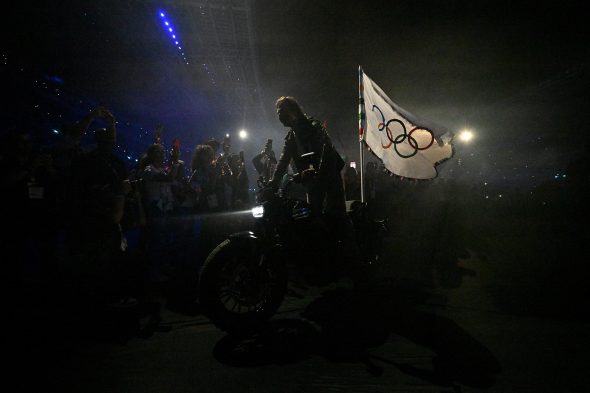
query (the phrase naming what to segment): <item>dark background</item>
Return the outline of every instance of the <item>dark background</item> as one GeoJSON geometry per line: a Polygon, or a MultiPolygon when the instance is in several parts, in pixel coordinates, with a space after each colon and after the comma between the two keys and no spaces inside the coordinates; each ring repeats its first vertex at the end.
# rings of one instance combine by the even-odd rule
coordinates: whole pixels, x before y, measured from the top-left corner
{"type": "Polygon", "coordinates": [[[330,133],[343,154],[358,161],[357,130],[357,70],[359,65],[398,104],[413,113],[457,132],[466,127],[473,130],[476,138],[469,146],[456,143],[455,157],[446,164],[440,175],[472,184],[492,183],[504,186],[531,188],[563,174],[570,162],[580,156],[588,139],[583,115],[588,102],[588,30],[581,2],[469,1],[358,2],[276,1],[239,2],[249,9],[247,24],[252,46],[247,61],[252,74],[256,74],[258,106],[245,107],[240,96],[220,99],[235,87],[228,83],[213,86],[198,63],[185,64],[164,32],[158,16],[159,9],[168,12],[188,52],[210,36],[184,35],[195,21],[194,7],[217,4],[230,6],[231,2],[73,1],[10,4],[5,10],[2,58],[4,128],[28,127],[43,140],[52,138],[50,129],[58,129],[62,123],[75,121],[96,104],[105,103],[118,115],[121,145],[135,159],[153,139],[153,131],[158,124],[165,125],[165,143],[179,136],[187,161],[195,144],[212,136],[220,138],[227,132],[233,135],[242,127],[250,131],[250,142],[234,143],[234,150],[245,149],[247,157],[256,153],[267,136],[275,139],[278,150],[285,131],[274,115],[274,101],[281,95],[294,95],[309,114],[327,122],[330,133]]]}

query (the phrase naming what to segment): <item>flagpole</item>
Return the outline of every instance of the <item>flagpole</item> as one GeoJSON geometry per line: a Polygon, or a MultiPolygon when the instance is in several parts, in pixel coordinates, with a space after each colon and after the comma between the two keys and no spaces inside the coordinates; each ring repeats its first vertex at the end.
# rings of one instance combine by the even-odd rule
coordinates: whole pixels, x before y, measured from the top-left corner
{"type": "Polygon", "coordinates": [[[359,64],[358,72],[359,84],[359,130],[358,128],[359,136],[359,154],[360,158],[359,162],[360,168],[360,180],[361,202],[364,203],[365,201],[364,174],[364,154],[363,143],[365,135],[364,124],[365,126],[365,113],[363,91],[364,91],[363,82],[363,73],[362,68],[359,64]]]}

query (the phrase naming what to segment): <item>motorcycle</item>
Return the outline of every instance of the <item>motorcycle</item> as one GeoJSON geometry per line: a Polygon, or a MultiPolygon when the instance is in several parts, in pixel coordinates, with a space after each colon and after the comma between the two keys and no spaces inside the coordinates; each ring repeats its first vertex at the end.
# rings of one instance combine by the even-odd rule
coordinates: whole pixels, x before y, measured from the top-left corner
{"type": "Polygon", "coordinates": [[[357,252],[351,254],[350,245],[335,236],[336,231],[321,218],[314,216],[308,203],[289,194],[289,189],[299,178],[299,174],[289,176],[284,186],[276,190],[260,183],[256,198],[257,205],[250,211],[255,219],[253,230],[231,234],[208,255],[199,273],[198,299],[201,310],[219,329],[229,332],[246,332],[259,328],[277,312],[287,293],[289,279],[295,276],[312,281],[321,277],[329,281],[338,278],[337,268],[347,264],[347,269],[339,275],[358,278],[368,273],[379,260],[383,239],[387,231],[387,222],[369,217],[366,203],[359,201],[347,201],[347,213],[352,223],[357,252]]]}

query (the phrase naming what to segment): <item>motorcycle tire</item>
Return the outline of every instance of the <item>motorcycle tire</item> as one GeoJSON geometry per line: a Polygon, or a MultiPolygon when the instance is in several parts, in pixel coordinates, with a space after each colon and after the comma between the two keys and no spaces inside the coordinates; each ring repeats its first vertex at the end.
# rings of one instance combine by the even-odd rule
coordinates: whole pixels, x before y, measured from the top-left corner
{"type": "Polygon", "coordinates": [[[285,264],[275,255],[271,252],[265,251],[254,239],[226,239],[215,248],[208,256],[201,270],[199,280],[199,304],[203,314],[207,316],[216,327],[229,333],[249,333],[262,327],[278,310],[287,292],[287,270],[285,264]]]}

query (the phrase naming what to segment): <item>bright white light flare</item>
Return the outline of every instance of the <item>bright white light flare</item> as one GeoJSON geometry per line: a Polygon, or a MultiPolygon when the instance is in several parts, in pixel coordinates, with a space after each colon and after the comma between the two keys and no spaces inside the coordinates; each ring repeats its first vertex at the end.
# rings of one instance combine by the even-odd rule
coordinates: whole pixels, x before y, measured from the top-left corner
{"type": "Polygon", "coordinates": [[[254,218],[259,218],[263,217],[264,213],[264,207],[262,206],[255,206],[251,211],[254,218]]]}
{"type": "Polygon", "coordinates": [[[459,139],[463,142],[470,142],[473,138],[474,136],[472,131],[468,130],[462,130],[459,135],[459,139]]]}

